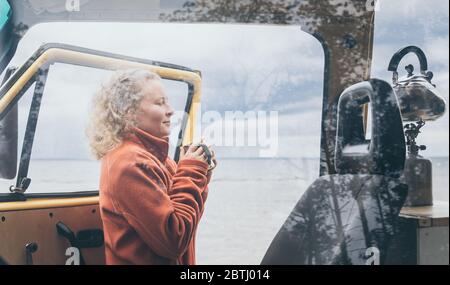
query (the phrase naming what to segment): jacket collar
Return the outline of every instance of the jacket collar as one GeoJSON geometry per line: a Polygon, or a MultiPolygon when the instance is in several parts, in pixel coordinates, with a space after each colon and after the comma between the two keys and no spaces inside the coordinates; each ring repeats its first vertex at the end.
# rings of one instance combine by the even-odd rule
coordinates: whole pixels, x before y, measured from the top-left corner
{"type": "Polygon", "coordinates": [[[127,138],[132,141],[139,144],[143,145],[145,149],[157,157],[160,161],[164,163],[167,158],[168,154],[169,146],[169,138],[160,138],[153,135],[143,130],[136,127],[133,127],[128,134],[127,138]]]}

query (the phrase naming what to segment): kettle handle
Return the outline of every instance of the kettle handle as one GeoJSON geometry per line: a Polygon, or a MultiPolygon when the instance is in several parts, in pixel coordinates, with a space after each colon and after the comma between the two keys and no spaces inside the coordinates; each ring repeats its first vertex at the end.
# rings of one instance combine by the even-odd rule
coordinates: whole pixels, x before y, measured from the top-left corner
{"type": "Polygon", "coordinates": [[[423,75],[426,75],[426,71],[428,70],[428,64],[427,59],[424,52],[418,47],[416,46],[410,46],[403,48],[396,52],[393,56],[390,62],[388,67],[388,71],[391,71],[395,73],[397,72],[398,66],[403,57],[409,53],[415,53],[419,60],[420,64],[420,70],[423,75]]]}

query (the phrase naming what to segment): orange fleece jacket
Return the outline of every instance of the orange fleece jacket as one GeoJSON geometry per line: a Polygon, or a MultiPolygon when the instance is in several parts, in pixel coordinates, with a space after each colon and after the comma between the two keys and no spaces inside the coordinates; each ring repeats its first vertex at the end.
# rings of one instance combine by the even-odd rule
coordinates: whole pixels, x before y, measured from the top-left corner
{"type": "Polygon", "coordinates": [[[124,139],[121,145],[104,156],[101,163],[100,194],[100,205],[105,241],[106,264],[195,264],[195,237],[198,224],[203,211],[208,192],[207,188],[210,178],[207,163],[191,159],[182,160],[178,165],[168,155],[168,139],[157,138],[142,130],[136,128],[124,139]]]}

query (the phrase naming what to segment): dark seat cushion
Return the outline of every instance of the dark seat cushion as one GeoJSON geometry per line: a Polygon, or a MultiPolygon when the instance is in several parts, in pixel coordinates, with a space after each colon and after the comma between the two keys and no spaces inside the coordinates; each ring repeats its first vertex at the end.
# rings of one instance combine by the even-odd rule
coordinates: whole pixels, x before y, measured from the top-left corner
{"type": "Polygon", "coordinates": [[[373,246],[379,251],[380,263],[385,259],[390,240],[396,231],[398,216],[407,195],[407,186],[397,179],[379,175],[360,175],[349,174],[345,175],[329,175],[318,178],[307,190],[295,207],[272,242],[261,264],[366,264],[367,259],[373,252],[373,246]]]}

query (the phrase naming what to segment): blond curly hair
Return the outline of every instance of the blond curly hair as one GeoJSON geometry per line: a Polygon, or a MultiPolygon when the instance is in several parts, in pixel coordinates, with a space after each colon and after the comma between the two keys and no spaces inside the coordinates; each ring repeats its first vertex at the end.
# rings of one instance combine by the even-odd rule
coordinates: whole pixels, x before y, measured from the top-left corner
{"type": "Polygon", "coordinates": [[[86,130],[86,134],[89,140],[90,149],[96,159],[100,159],[110,151],[122,143],[123,139],[131,127],[136,126],[136,113],[141,101],[145,95],[142,91],[143,87],[147,80],[152,80],[161,81],[161,78],[157,74],[147,70],[134,69],[128,70],[120,70],[115,72],[107,83],[102,85],[101,89],[97,92],[92,101],[90,120],[86,130]]]}

